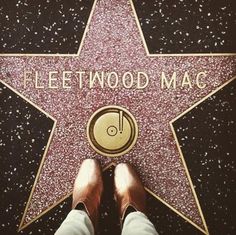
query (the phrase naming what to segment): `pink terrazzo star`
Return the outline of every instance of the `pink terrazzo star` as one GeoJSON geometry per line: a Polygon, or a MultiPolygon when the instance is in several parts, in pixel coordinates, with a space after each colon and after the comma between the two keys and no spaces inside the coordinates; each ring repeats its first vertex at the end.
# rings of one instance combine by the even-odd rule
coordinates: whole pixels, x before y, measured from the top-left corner
{"type": "Polygon", "coordinates": [[[166,203],[203,232],[207,233],[207,229],[183,165],[170,125],[170,121],[235,75],[236,65],[236,57],[230,56],[149,56],[136,21],[136,16],[129,1],[125,0],[97,0],[85,38],[77,56],[40,55],[34,56],[23,56],[9,55],[0,57],[1,69],[0,78],[57,120],[56,126],[51,143],[46,155],[38,178],[34,187],[22,221],[21,228],[23,228],[37,218],[47,209],[58,202],[72,191],[73,182],[82,161],[87,158],[98,158],[104,167],[111,163],[128,162],[135,166],[147,188],[160,199],[166,203]],[[95,110],[107,105],[119,105],[129,110],[136,118],[139,128],[139,135],[137,143],[130,152],[121,157],[113,158],[104,157],[96,154],[87,141],[86,130],[87,122],[95,110]],[[139,71],[146,72],[150,80],[148,86],[144,89],[118,87],[113,89],[106,86],[102,89],[98,86],[90,90],[85,78],[82,89],[78,85],[78,81],[75,76],[75,71],[114,71],[121,75],[129,70],[135,74],[139,71]],[[178,83],[186,71],[193,77],[201,71],[205,71],[207,75],[204,81],[207,87],[200,89],[194,83],[192,88],[179,86],[175,89],[161,89],[160,80],[162,72],[170,76],[176,71],[178,83]],[[23,81],[23,72],[27,71],[39,71],[39,84],[47,84],[49,71],[58,71],[58,88],[52,89],[47,87],[35,89],[33,82],[28,82],[25,89],[23,81]],[[63,89],[60,82],[62,71],[73,71],[70,84],[71,88],[63,89]]]}

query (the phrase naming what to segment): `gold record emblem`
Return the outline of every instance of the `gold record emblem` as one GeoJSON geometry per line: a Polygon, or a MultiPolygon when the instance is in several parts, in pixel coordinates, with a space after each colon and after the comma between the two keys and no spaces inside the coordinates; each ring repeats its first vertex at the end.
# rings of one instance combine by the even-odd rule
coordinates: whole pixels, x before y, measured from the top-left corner
{"type": "Polygon", "coordinates": [[[91,117],[88,123],[87,128],[87,136],[90,144],[95,151],[104,156],[115,157],[123,155],[129,151],[133,147],[137,140],[138,134],[138,128],[137,123],[133,115],[127,110],[121,107],[117,106],[106,106],[97,110],[91,117]]]}

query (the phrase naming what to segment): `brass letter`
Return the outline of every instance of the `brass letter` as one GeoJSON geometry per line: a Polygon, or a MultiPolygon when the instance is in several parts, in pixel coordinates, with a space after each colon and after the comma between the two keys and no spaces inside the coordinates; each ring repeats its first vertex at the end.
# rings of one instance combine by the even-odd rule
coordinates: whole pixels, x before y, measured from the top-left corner
{"type": "Polygon", "coordinates": [[[109,87],[113,89],[117,87],[118,83],[118,74],[115,72],[110,72],[109,74],[108,72],[107,78],[107,82],[109,87]],[[115,75],[113,77],[115,78],[115,82],[112,86],[111,81],[112,75],[115,75]]]}
{"type": "Polygon", "coordinates": [[[188,85],[190,89],[191,87],[192,89],[192,86],[189,75],[188,76],[188,72],[185,72],[184,75],[182,82],[181,87],[185,87],[183,86],[188,85]]]}
{"type": "Polygon", "coordinates": [[[137,85],[137,89],[142,89],[146,88],[149,83],[149,78],[147,74],[143,72],[138,72],[137,85]],[[144,78],[144,83],[145,84],[141,85],[141,75],[143,75],[142,78],[144,78]]]}
{"type": "Polygon", "coordinates": [[[42,86],[38,85],[39,76],[38,75],[38,71],[35,71],[35,88],[40,88],[41,89],[45,87],[41,85],[42,86]]]}
{"type": "Polygon", "coordinates": [[[123,85],[124,87],[129,89],[130,88],[133,86],[133,75],[129,72],[125,72],[123,75],[122,79],[123,85]],[[130,84],[127,84],[126,82],[127,78],[126,80],[127,76],[127,74],[130,78],[130,84]]]}
{"type": "Polygon", "coordinates": [[[93,88],[95,80],[98,79],[98,81],[100,85],[101,88],[105,87],[104,86],[104,72],[101,72],[101,76],[99,76],[99,72],[95,72],[94,77],[93,74],[94,73],[90,72],[90,82],[89,87],[92,88],[93,88]]]}
{"type": "Polygon", "coordinates": [[[59,88],[56,86],[52,85],[52,81],[56,81],[57,79],[58,78],[53,78],[54,73],[55,74],[59,74],[58,73],[57,71],[50,71],[49,74],[49,88],[55,89],[53,88],[59,88]]]}
{"type": "Polygon", "coordinates": [[[196,83],[198,88],[202,89],[206,87],[206,84],[204,83],[203,82],[201,86],[199,79],[200,81],[200,76],[203,76],[204,79],[206,76],[206,72],[200,72],[199,74],[198,72],[196,79],[196,83]]]}
{"type": "MultiPolygon", "coordinates": [[[[84,73],[85,75],[85,72],[83,71],[76,71],[76,74],[79,74],[79,88],[81,89],[83,85],[83,83],[82,80],[83,82],[82,77],[84,73]]],[[[78,79],[77,80],[78,82],[78,79]]]]}
{"type": "Polygon", "coordinates": [[[71,79],[65,76],[68,74],[71,74],[73,72],[71,71],[63,71],[63,88],[69,88],[70,90],[71,86],[66,84],[66,81],[71,81],[71,79]]]}
{"type": "Polygon", "coordinates": [[[24,88],[26,88],[26,81],[32,81],[30,80],[32,79],[28,78],[27,74],[31,74],[32,73],[28,71],[24,71],[24,88]]]}
{"type": "Polygon", "coordinates": [[[176,86],[176,72],[173,72],[173,74],[169,82],[168,81],[166,77],[164,72],[162,72],[161,77],[161,87],[163,90],[165,84],[168,89],[170,88],[172,83],[173,83],[173,87],[175,90],[176,86]]]}

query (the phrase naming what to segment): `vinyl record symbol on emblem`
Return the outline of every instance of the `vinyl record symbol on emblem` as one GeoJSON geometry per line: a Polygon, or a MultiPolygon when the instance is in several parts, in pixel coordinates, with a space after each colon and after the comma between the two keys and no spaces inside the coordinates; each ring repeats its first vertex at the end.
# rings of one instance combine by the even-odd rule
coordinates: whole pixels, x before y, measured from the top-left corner
{"type": "Polygon", "coordinates": [[[135,119],[131,113],[127,110],[121,107],[117,106],[106,106],[97,110],[91,117],[88,123],[87,128],[87,136],[90,144],[95,151],[104,156],[115,157],[123,155],[129,151],[133,147],[137,140],[138,134],[138,128],[137,123],[135,119]]]}

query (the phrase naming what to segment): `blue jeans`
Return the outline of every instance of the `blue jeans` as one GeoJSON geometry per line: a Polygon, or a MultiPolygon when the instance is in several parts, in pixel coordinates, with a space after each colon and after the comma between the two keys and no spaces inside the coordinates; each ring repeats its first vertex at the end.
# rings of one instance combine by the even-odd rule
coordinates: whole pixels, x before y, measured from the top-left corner
{"type": "MultiPolygon", "coordinates": [[[[79,210],[71,210],[71,211],[66,218],[62,223],[58,230],[56,231],[55,235],[94,235],[94,228],[92,223],[86,212],[79,210]]],[[[158,234],[154,226],[147,217],[146,215],[140,212],[132,212],[127,215],[124,222],[122,231],[122,235],[158,235],[158,234]]]]}

